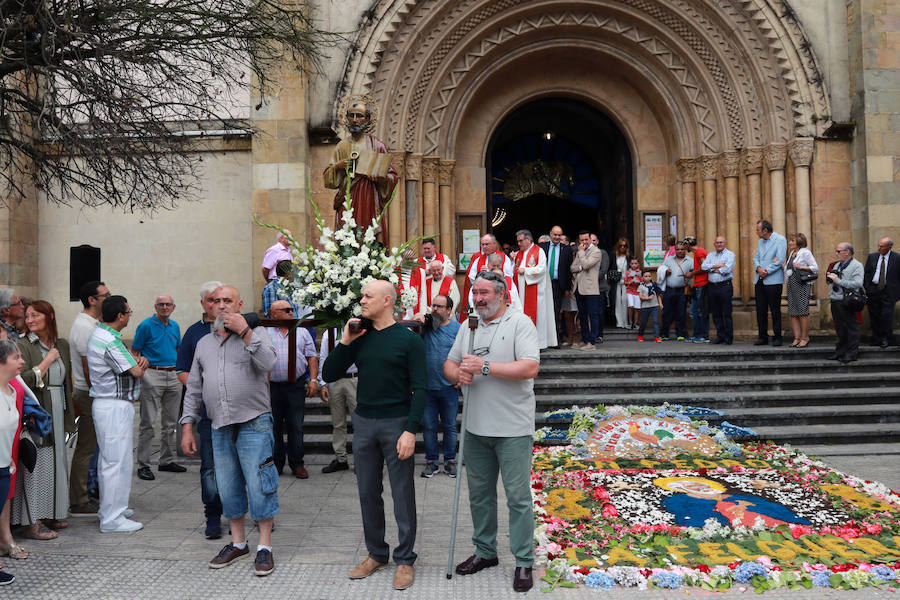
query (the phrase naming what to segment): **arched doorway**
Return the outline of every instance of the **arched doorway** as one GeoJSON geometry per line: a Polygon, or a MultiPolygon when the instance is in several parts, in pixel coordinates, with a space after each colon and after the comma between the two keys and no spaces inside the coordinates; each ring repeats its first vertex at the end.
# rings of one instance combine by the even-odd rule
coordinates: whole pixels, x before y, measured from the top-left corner
{"type": "Polygon", "coordinates": [[[536,237],[546,232],[557,223],[572,240],[579,230],[586,229],[597,233],[603,248],[610,250],[619,235],[633,240],[633,194],[632,159],[625,136],[608,115],[582,102],[565,98],[547,98],[529,102],[511,113],[500,123],[491,136],[486,157],[487,191],[486,207],[493,232],[501,242],[513,242],[517,229],[529,229],[536,237]]]}

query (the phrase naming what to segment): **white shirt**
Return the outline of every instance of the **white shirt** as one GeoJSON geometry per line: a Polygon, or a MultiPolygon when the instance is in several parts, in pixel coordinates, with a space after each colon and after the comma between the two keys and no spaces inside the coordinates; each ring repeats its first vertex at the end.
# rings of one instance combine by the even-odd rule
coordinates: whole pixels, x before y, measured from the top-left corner
{"type": "Polygon", "coordinates": [[[890,253],[882,255],[879,255],[878,261],[876,263],[875,270],[871,281],[874,285],[878,283],[880,274],[882,269],[884,269],[885,282],[887,279],[887,270],[889,261],[889,257],[890,253]]]}
{"type": "Polygon", "coordinates": [[[82,391],[89,391],[83,369],[82,361],[82,357],[87,357],[88,343],[93,333],[97,326],[98,321],[86,313],[82,312],[76,316],[68,337],[70,348],[74,389],[82,391]]]}

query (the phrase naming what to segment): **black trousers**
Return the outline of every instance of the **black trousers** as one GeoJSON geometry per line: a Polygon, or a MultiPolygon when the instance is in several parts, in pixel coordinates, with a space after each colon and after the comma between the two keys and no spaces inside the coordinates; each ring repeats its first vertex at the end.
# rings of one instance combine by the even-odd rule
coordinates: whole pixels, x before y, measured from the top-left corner
{"type": "Polygon", "coordinates": [[[772,319],[773,339],[781,340],[783,330],[781,316],[781,299],[783,288],[783,284],[764,285],[761,280],[755,284],[756,313],[759,339],[764,340],[768,340],[767,328],[768,326],[767,313],[771,311],[772,319]]]}
{"type": "Polygon", "coordinates": [[[714,321],[718,338],[727,343],[733,343],[733,329],[732,308],[733,286],[730,280],[720,285],[711,283],[706,286],[709,308],[714,321]]]}
{"type": "Polygon", "coordinates": [[[893,333],[893,321],[895,304],[886,290],[878,290],[876,286],[872,286],[867,290],[868,296],[868,309],[872,327],[872,344],[878,344],[885,340],[888,344],[892,343],[893,333]]]}
{"type": "Polygon", "coordinates": [[[552,279],[551,286],[553,301],[554,316],[556,325],[557,337],[559,343],[568,338],[565,322],[561,315],[561,304],[565,290],[563,290],[559,279],[552,279]]]}
{"type": "Polygon", "coordinates": [[[840,356],[846,356],[854,358],[858,357],[858,351],[860,335],[860,328],[856,312],[852,312],[845,308],[841,301],[831,301],[831,310],[835,326],[837,337],[837,343],[834,352],[840,356]]]}

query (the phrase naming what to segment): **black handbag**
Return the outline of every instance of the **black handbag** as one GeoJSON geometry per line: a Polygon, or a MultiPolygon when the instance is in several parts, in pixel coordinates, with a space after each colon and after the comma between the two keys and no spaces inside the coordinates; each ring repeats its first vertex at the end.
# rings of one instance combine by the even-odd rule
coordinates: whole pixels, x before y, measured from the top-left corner
{"type": "Polygon", "coordinates": [[[615,269],[611,269],[606,272],[606,278],[607,282],[612,283],[617,283],[621,281],[622,275],[621,271],[615,269]]]}
{"type": "Polygon", "coordinates": [[[818,279],[818,273],[812,271],[800,270],[795,269],[794,271],[797,279],[800,283],[807,284],[812,282],[818,279]]]}
{"type": "Polygon", "coordinates": [[[18,460],[19,464],[25,467],[29,472],[33,472],[36,465],[37,455],[37,447],[27,433],[26,429],[23,425],[20,435],[18,450],[18,460]]]}
{"type": "Polygon", "coordinates": [[[843,288],[843,298],[841,301],[845,307],[852,312],[860,312],[866,307],[868,299],[862,288],[850,290],[852,289],[843,288]]]}

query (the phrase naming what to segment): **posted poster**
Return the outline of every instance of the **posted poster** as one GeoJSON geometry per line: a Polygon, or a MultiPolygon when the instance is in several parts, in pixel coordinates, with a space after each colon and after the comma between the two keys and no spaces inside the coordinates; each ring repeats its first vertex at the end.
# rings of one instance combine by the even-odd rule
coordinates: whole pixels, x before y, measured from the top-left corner
{"type": "Polygon", "coordinates": [[[644,267],[656,267],[662,264],[664,254],[663,239],[663,229],[664,217],[660,214],[649,214],[644,216],[644,267]]]}
{"type": "Polygon", "coordinates": [[[480,239],[481,235],[479,229],[463,229],[462,234],[462,253],[473,254],[480,251],[480,239]]]}

